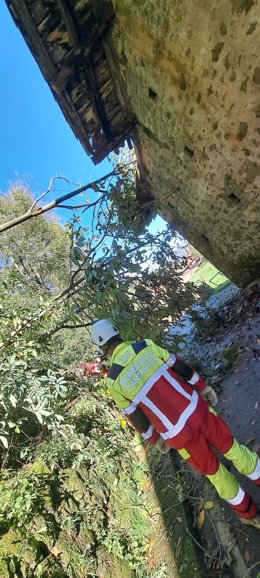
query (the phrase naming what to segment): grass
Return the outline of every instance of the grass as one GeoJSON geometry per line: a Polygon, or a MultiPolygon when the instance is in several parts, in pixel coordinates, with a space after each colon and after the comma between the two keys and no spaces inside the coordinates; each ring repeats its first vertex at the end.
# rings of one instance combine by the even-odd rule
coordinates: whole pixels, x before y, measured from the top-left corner
{"type": "Polygon", "coordinates": [[[210,287],[215,291],[218,291],[226,286],[230,284],[230,280],[210,263],[211,262],[206,262],[199,267],[193,274],[188,281],[198,284],[204,283],[210,287]]]}

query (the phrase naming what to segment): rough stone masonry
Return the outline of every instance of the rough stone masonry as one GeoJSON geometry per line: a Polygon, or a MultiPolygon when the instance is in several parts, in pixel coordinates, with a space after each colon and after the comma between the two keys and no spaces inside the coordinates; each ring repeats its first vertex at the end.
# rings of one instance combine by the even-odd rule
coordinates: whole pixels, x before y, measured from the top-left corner
{"type": "Polygon", "coordinates": [[[260,3],[256,0],[144,0],[113,0],[116,18],[109,39],[114,55],[114,62],[129,106],[139,121],[136,135],[143,172],[159,212],[199,250],[238,285],[243,285],[260,276],[259,161],[260,105],[259,90],[260,79],[259,38],[260,3]]]}

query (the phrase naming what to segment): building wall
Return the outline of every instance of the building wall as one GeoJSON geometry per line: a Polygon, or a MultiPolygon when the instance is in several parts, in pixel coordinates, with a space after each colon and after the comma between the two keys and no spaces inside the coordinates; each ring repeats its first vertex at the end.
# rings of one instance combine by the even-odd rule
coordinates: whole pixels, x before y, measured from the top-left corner
{"type": "Polygon", "coordinates": [[[259,163],[260,104],[259,93],[260,75],[259,52],[259,1],[248,0],[113,0],[116,17],[109,42],[112,47],[118,72],[125,95],[131,109],[138,119],[137,140],[147,180],[159,212],[201,252],[239,285],[244,285],[260,276],[259,163]]]}

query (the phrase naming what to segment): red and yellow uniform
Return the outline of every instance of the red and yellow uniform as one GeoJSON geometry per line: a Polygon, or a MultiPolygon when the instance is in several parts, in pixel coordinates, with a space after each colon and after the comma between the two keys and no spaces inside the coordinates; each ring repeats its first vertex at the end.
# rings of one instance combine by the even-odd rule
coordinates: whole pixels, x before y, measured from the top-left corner
{"type": "Polygon", "coordinates": [[[207,388],[205,381],[181,359],[156,345],[153,341],[147,339],[142,341],[120,343],[115,349],[112,356],[112,364],[106,380],[107,386],[118,406],[145,440],[155,444],[160,435],[170,447],[175,449],[199,471],[205,474],[214,485],[222,498],[227,500],[236,513],[246,519],[253,519],[257,514],[257,507],[249,495],[244,492],[234,475],[227,470],[212,449],[213,446],[233,462],[238,471],[246,475],[258,485],[260,485],[260,461],[257,455],[238,443],[234,438],[226,423],[209,407],[201,394],[207,388]]]}
{"type": "Polygon", "coordinates": [[[80,371],[84,377],[88,375],[94,377],[98,377],[102,378],[106,377],[109,371],[108,367],[104,366],[102,362],[91,362],[81,361],[79,367],[80,371]]]}

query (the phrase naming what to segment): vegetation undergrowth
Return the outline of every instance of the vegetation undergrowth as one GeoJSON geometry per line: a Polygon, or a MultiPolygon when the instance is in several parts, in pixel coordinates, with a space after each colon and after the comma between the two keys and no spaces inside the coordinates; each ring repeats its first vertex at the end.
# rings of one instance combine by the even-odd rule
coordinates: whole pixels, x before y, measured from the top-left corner
{"type": "MultiPolygon", "coordinates": [[[[0,574],[3,578],[19,572],[19,576],[50,577],[54,576],[83,577],[93,576],[146,578],[150,530],[149,513],[144,506],[141,483],[147,473],[144,464],[136,461],[131,444],[132,435],[122,422],[122,418],[111,406],[111,402],[105,393],[97,395],[87,390],[84,382],[84,388],[69,410],[61,431],[51,432],[42,439],[38,432],[23,468],[19,468],[19,456],[9,448],[9,454],[0,484],[0,529],[1,533],[0,550],[0,574]]],[[[24,460],[24,451],[21,445],[21,451],[24,460]]],[[[68,404],[69,396],[63,400],[68,404]]]]}
{"type": "Polygon", "coordinates": [[[173,234],[169,227],[161,233],[151,234],[135,199],[135,167],[124,164],[112,171],[109,177],[90,184],[92,196],[81,195],[79,204],[71,207],[72,217],[67,226],[61,226],[54,219],[38,214],[37,201],[28,190],[18,185],[0,199],[0,213],[3,224],[0,240],[0,459],[1,469],[0,494],[0,574],[1,578],[136,578],[168,578],[165,564],[152,563],[150,542],[151,525],[141,481],[149,474],[144,463],[139,463],[131,443],[132,435],[103,386],[98,387],[89,379],[79,380],[77,367],[81,359],[91,360],[94,348],[90,341],[88,328],[98,317],[108,317],[118,324],[124,339],[151,338],[163,344],[170,323],[177,321],[184,310],[192,305],[198,296],[198,289],[191,284],[184,284],[178,273],[179,261],[171,244],[173,234]],[[25,215],[17,226],[13,221],[20,215],[25,215]],[[90,211],[87,221],[84,211],[90,211]]]}

